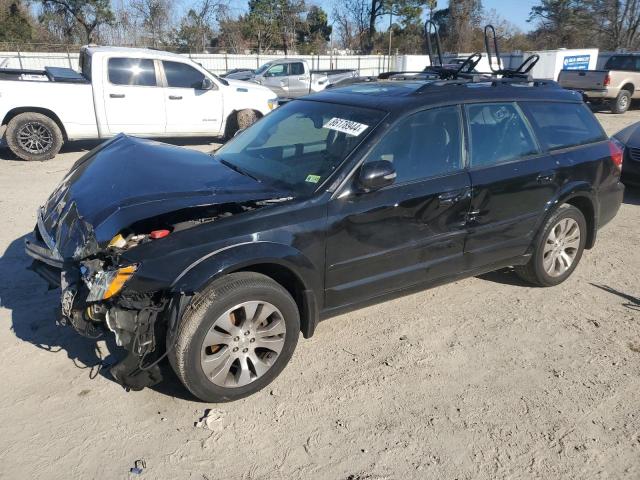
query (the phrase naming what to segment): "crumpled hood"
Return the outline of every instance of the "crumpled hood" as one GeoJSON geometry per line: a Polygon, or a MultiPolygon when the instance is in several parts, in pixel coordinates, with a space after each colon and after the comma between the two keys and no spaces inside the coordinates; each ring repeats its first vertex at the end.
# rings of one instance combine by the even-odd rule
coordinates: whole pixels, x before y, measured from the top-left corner
{"type": "Polygon", "coordinates": [[[225,166],[208,154],[157,142],[120,135],[88,153],[75,164],[38,213],[39,230],[45,242],[64,258],[81,259],[94,254],[107,245],[114,235],[135,222],[185,208],[239,202],[259,201],[284,197],[287,193],[275,190],[251,178],[236,172],[225,166]]]}

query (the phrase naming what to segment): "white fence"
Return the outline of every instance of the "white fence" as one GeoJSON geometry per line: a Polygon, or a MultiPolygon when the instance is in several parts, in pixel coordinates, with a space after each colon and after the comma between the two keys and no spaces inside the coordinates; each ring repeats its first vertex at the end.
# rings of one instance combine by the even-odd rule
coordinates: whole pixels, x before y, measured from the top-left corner
{"type": "MultiPolygon", "coordinates": [[[[395,58],[382,55],[360,56],[326,55],[298,55],[294,57],[307,60],[313,69],[358,69],[362,75],[376,75],[389,70],[390,64],[394,69],[396,63],[395,58]]],[[[77,52],[50,53],[34,52],[0,52],[0,68],[42,69],[46,66],[66,67],[78,70],[79,56],[77,52]]],[[[235,68],[246,68],[255,69],[267,61],[282,58],[282,55],[243,55],[221,54],[183,54],[213,73],[219,74],[235,68]]]]}
{"type": "MultiPolygon", "coordinates": [[[[333,55],[300,55],[294,57],[307,60],[313,69],[317,70],[328,69],[358,69],[361,75],[377,75],[383,72],[402,69],[405,65],[411,65],[410,70],[421,69],[428,65],[428,58],[423,55],[390,56],[380,55],[359,56],[333,55]]],[[[47,53],[38,52],[0,52],[0,68],[42,69],[46,66],[68,67],[78,70],[79,54],[75,52],[47,53]]],[[[235,68],[248,68],[255,69],[267,61],[282,58],[282,55],[263,55],[209,54],[183,54],[213,73],[219,74],[235,68]]],[[[501,59],[505,68],[516,68],[523,60],[523,53],[515,52],[501,55],[501,59]]],[[[611,52],[599,52],[597,67],[602,68],[607,59],[615,54],[611,52]]],[[[448,53],[444,57],[445,62],[466,54],[453,55],[448,53]]]]}

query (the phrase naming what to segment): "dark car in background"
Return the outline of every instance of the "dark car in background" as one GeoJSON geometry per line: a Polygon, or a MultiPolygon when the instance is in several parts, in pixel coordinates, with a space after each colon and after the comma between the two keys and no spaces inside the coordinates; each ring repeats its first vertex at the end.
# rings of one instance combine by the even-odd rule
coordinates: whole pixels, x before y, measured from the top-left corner
{"type": "Polygon", "coordinates": [[[624,149],[624,159],[622,169],[622,180],[625,184],[636,187],[640,186],[640,121],[622,130],[614,135],[614,139],[620,142],[621,147],[624,149]]]}
{"type": "Polygon", "coordinates": [[[230,401],[249,395],[268,385],[289,362],[301,333],[308,339],[321,319],[405,293],[510,266],[523,278],[537,286],[556,286],[571,276],[585,250],[593,247],[599,230],[617,214],[625,188],[619,182],[623,151],[609,139],[580,96],[551,82],[505,79],[456,81],[423,80],[358,83],[316,94],[280,107],[231,140],[213,155],[123,136],[103,144],[79,160],[37,214],[37,226],[26,242],[26,252],[34,258],[33,268],[53,285],[61,285],[62,320],[87,335],[110,330],[129,355],[110,371],[126,387],[137,389],[160,381],[159,361],[166,355],[182,383],[198,398],[208,401],[230,401]]]}

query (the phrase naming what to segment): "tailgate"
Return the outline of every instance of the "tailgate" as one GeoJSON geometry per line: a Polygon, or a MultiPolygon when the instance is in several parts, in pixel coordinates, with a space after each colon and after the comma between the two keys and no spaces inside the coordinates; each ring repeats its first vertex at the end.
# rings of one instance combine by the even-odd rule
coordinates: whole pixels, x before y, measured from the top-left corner
{"type": "Polygon", "coordinates": [[[605,70],[589,70],[585,71],[573,70],[561,70],[558,81],[562,87],[571,89],[582,90],[601,90],[607,87],[603,84],[609,72],[605,70]]]}

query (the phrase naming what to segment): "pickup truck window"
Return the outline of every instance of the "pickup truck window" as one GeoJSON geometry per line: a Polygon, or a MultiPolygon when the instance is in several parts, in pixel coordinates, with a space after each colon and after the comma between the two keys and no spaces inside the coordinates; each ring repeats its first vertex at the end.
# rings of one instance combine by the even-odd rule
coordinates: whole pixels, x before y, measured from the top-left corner
{"type": "Polygon", "coordinates": [[[183,88],[190,88],[201,89],[205,76],[200,72],[191,66],[180,62],[162,61],[162,63],[167,81],[168,87],[183,88]]]}
{"type": "Polygon", "coordinates": [[[287,76],[288,74],[288,65],[286,64],[278,64],[273,66],[267,71],[266,75],[269,76],[274,77],[287,76]]]}
{"type": "Polygon", "coordinates": [[[606,136],[599,123],[584,104],[576,104],[541,102],[521,102],[520,104],[530,121],[538,138],[546,149],[550,150],[591,143],[604,140],[606,136]]]}
{"type": "Polygon", "coordinates": [[[480,104],[467,106],[467,115],[469,126],[471,149],[471,167],[484,166],[508,162],[536,153],[537,148],[532,135],[519,111],[513,103],[504,103],[502,104],[480,104]]]}
{"type": "Polygon", "coordinates": [[[304,75],[304,64],[300,62],[301,63],[294,63],[290,64],[290,75],[304,75]]]}
{"type": "Polygon", "coordinates": [[[607,61],[604,67],[605,70],[612,70],[627,71],[640,72],[640,56],[622,55],[614,55],[607,61]]]}
{"type": "Polygon", "coordinates": [[[147,59],[121,58],[110,58],[108,61],[108,78],[111,83],[115,85],[140,86],[157,86],[156,80],[155,69],[153,60],[147,59]]]}
{"type": "Polygon", "coordinates": [[[339,167],[356,146],[370,133],[385,116],[385,112],[357,107],[297,100],[275,110],[259,122],[216,151],[215,157],[229,166],[274,186],[290,191],[297,196],[310,194],[339,167]]]}
{"type": "Polygon", "coordinates": [[[424,179],[441,175],[456,171],[462,168],[462,150],[460,116],[458,107],[443,107],[417,113],[402,120],[392,128],[368,156],[366,161],[373,161],[386,160],[392,162],[396,170],[396,184],[424,179]]]}

